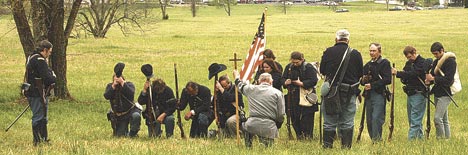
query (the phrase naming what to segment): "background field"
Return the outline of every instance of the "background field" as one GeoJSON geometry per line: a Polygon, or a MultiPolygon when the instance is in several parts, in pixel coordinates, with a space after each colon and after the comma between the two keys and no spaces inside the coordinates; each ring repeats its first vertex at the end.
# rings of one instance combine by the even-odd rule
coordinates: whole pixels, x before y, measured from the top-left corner
{"type": "MultiPolygon", "coordinates": [[[[413,45],[423,57],[432,57],[429,51],[431,44],[436,41],[442,42],[447,51],[455,51],[462,79],[466,79],[465,69],[468,65],[466,61],[468,48],[467,36],[468,24],[467,20],[468,10],[462,9],[385,12],[385,6],[365,3],[348,3],[344,8],[350,9],[349,13],[335,13],[325,6],[293,6],[288,8],[288,14],[282,14],[280,6],[270,5],[234,5],[232,16],[228,17],[222,8],[204,6],[199,8],[197,17],[192,19],[189,8],[181,6],[167,9],[171,20],[160,22],[159,10],[154,9],[148,18],[142,21],[144,32],[134,30],[126,38],[115,26],[105,39],[96,39],[82,35],[77,39],[70,39],[67,53],[68,67],[68,87],[75,101],[55,101],[50,104],[49,129],[52,146],[32,147],[30,112],[26,113],[8,133],[0,132],[0,154],[161,154],[166,151],[170,154],[322,154],[328,153],[337,154],[462,154],[467,153],[468,126],[464,121],[468,118],[466,102],[466,89],[454,96],[461,108],[449,107],[452,136],[451,140],[435,140],[435,128],[432,128],[430,140],[408,142],[407,135],[406,95],[401,90],[401,83],[397,81],[395,103],[396,111],[394,140],[373,145],[365,130],[361,144],[353,143],[353,147],[349,152],[340,149],[322,150],[318,139],[311,141],[287,141],[286,127],[281,128],[280,135],[274,147],[266,149],[255,143],[253,150],[246,150],[243,145],[237,145],[234,139],[213,140],[193,139],[182,140],[179,135],[180,131],[176,127],[174,139],[148,139],[146,126],[142,125],[138,139],[112,138],[110,125],[105,116],[110,104],[103,98],[104,86],[111,81],[114,65],[119,61],[127,63],[124,72],[127,80],[134,82],[138,92],[142,90],[145,79],[139,68],[142,64],[149,63],[153,65],[156,76],[164,79],[170,87],[174,88],[173,64],[178,63],[179,88],[183,87],[187,81],[195,81],[212,88],[212,82],[207,79],[209,65],[214,62],[226,64],[229,69],[223,73],[231,75],[233,63],[228,61],[235,51],[241,58],[245,57],[257,28],[264,7],[268,7],[266,27],[267,41],[266,47],[274,51],[279,62],[286,66],[292,51],[304,52],[307,61],[319,61],[324,49],[334,44],[334,34],[338,29],[347,28],[351,33],[351,46],[361,52],[365,61],[369,61],[368,46],[370,42],[380,42],[383,47],[383,56],[396,63],[398,69],[402,68],[406,59],[401,52],[406,45],[413,45]]],[[[0,120],[2,128],[7,126],[27,104],[23,101],[19,101],[19,85],[22,81],[24,72],[24,58],[21,46],[15,30],[9,32],[15,25],[11,16],[0,16],[0,66],[1,70],[0,75],[0,111],[3,116],[0,120]]],[[[359,127],[360,108],[355,119],[355,129],[359,127]]],[[[192,122],[183,121],[186,135],[192,122]]],[[[383,135],[388,136],[388,114],[383,135]]],[[[314,132],[318,136],[318,120],[314,132]]],[[[467,89],[466,82],[462,80],[462,85],[467,89]]],[[[335,142],[335,147],[340,148],[339,144],[335,142]]],[[[214,124],[209,128],[216,128],[214,124]]]]}

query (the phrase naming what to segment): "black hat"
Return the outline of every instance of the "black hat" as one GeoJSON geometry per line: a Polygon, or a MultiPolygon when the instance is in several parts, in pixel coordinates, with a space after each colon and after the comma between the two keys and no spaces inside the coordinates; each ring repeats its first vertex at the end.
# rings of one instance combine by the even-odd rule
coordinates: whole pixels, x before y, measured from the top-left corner
{"type": "Polygon", "coordinates": [[[228,68],[223,64],[214,63],[210,65],[208,69],[209,71],[208,79],[210,79],[215,75],[221,72],[222,71],[226,70],[228,68]]]}
{"type": "Polygon", "coordinates": [[[121,77],[122,75],[123,69],[125,68],[125,64],[121,62],[120,62],[116,64],[114,68],[114,72],[117,77],[121,77]]]}
{"type": "Polygon", "coordinates": [[[148,78],[146,79],[152,78],[154,76],[153,71],[153,67],[149,64],[143,64],[145,65],[141,66],[141,70],[143,74],[148,78]]]}

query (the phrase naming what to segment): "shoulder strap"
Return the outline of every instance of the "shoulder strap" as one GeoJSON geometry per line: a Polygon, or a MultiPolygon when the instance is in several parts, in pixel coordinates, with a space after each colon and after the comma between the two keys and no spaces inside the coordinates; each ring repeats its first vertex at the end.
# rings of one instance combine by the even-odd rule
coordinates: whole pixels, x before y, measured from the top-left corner
{"type": "Polygon", "coordinates": [[[344,75],[347,69],[350,58],[350,53],[351,53],[353,49],[348,47],[348,52],[344,61],[344,65],[345,64],[343,69],[341,70],[340,74],[340,78],[338,82],[340,85],[344,77],[344,75]]]}
{"type": "MultiPolygon", "coordinates": [[[[350,54],[348,53],[351,53],[352,50],[349,50],[352,48],[349,48],[349,45],[343,56],[342,61],[341,61],[339,66],[330,84],[330,86],[333,84],[339,71],[340,71],[341,67],[342,66],[344,61],[346,60],[344,59],[348,59],[349,62],[349,58],[346,57],[349,57],[350,54]]],[[[340,77],[340,82],[338,83],[341,83],[342,79],[344,76],[344,74],[340,77]]],[[[345,69],[344,70],[346,70],[347,65],[345,65],[345,69]]],[[[344,73],[343,71],[341,72],[344,73]]],[[[346,63],[348,63],[347,61],[346,63]]]]}
{"type": "Polygon", "coordinates": [[[39,56],[39,54],[35,54],[28,56],[28,57],[26,61],[25,68],[24,78],[23,82],[27,82],[28,74],[27,73],[29,68],[29,64],[30,60],[34,57],[39,56]]]}

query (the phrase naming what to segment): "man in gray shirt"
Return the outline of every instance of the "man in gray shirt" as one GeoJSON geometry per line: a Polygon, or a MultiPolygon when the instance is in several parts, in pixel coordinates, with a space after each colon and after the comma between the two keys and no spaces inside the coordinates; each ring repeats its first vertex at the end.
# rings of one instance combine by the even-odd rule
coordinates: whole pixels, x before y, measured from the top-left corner
{"type": "Polygon", "coordinates": [[[247,81],[240,81],[239,74],[235,69],[234,74],[236,78],[235,82],[238,87],[240,92],[247,97],[249,105],[249,112],[250,116],[247,121],[243,123],[243,129],[245,133],[245,143],[247,147],[252,147],[252,136],[255,135],[259,136],[260,141],[267,147],[273,145],[274,138],[278,137],[279,133],[279,129],[284,121],[285,110],[285,106],[284,99],[282,92],[272,87],[272,83],[273,81],[272,76],[268,73],[264,73],[260,75],[259,79],[259,85],[252,85],[247,81]]]}

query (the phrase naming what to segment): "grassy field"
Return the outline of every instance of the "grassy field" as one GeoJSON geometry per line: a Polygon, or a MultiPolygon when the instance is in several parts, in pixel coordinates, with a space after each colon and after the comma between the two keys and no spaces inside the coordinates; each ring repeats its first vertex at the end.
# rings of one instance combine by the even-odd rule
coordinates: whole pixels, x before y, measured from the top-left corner
{"type": "MultiPolygon", "coordinates": [[[[31,123],[29,110],[9,132],[0,132],[0,154],[190,154],[384,154],[467,154],[468,140],[468,125],[463,123],[468,116],[466,102],[465,89],[454,97],[461,108],[449,107],[452,132],[452,138],[448,140],[435,140],[435,128],[432,128],[430,140],[418,141],[407,141],[408,125],[406,111],[406,96],[401,89],[401,83],[397,81],[395,103],[396,111],[394,140],[372,145],[365,130],[362,143],[353,143],[353,148],[347,152],[340,149],[322,150],[318,139],[311,141],[288,141],[285,126],[280,130],[280,137],[272,148],[265,148],[255,142],[253,150],[246,150],[243,145],[237,145],[234,139],[211,140],[195,139],[182,139],[178,136],[180,132],[176,127],[174,139],[148,139],[146,126],[142,125],[138,139],[112,138],[110,125],[105,116],[110,104],[103,98],[104,86],[111,81],[114,65],[118,62],[125,62],[127,66],[124,71],[127,80],[134,82],[138,93],[143,88],[144,76],[140,71],[140,65],[148,63],[153,65],[156,76],[164,79],[170,87],[174,88],[173,64],[178,63],[179,88],[183,87],[187,81],[195,81],[212,88],[212,82],[207,79],[209,65],[214,62],[226,64],[229,70],[223,73],[231,74],[233,64],[227,60],[232,58],[234,51],[244,59],[257,28],[264,7],[268,7],[266,27],[267,41],[266,47],[274,51],[279,62],[285,65],[289,62],[289,54],[293,51],[305,52],[306,61],[319,61],[324,49],[334,44],[334,34],[338,29],[347,28],[351,34],[350,46],[361,51],[365,61],[369,61],[368,46],[370,42],[380,42],[383,47],[383,56],[396,63],[398,69],[402,68],[406,59],[401,52],[406,45],[413,45],[423,57],[432,57],[429,51],[431,43],[439,40],[448,51],[454,51],[458,57],[457,61],[462,79],[468,78],[463,69],[467,67],[468,36],[467,9],[459,9],[386,12],[385,6],[361,2],[339,7],[350,9],[349,13],[334,13],[326,6],[290,6],[286,15],[281,12],[283,8],[273,5],[238,5],[233,7],[232,16],[228,17],[222,8],[204,6],[199,8],[197,17],[192,18],[188,7],[175,7],[167,9],[171,20],[160,21],[159,9],[154,9],[148,18],[142,21],[143,31],[133,30],[126,38],[115,26],[104,39],[95,39],[90,36],[76,39],[70,39],[67,53],[69,90],[75,100],[71,101],[58,100],[50,103],[49,128],[52,146],[32,147],[31,123]]],[[[22,82],[24,71],[24,58],[21,46],[15,29],[9,32],[15,25],[11,16],[0,16],[0,57],[2,70],[0,74],[0,111],[3,116],[0,120],[2,127],[8,126],[27,104],[19,100],[19,86],[22,82]]],[[[183,121],[186,135],[192,122],[183,121]]],[[[355,121],[357,130],[361,112],[359,108],[355,121]]],[[[385,124],[384,136],[388,136],[388,119],[385,124]]],[[[314,133],[318,136],[318,120],[314,133]]],[[[463,87],[468,88],[463,79],[463,87]]],[[[214,124],[210,128],[217,128],[214,124]]]]}

